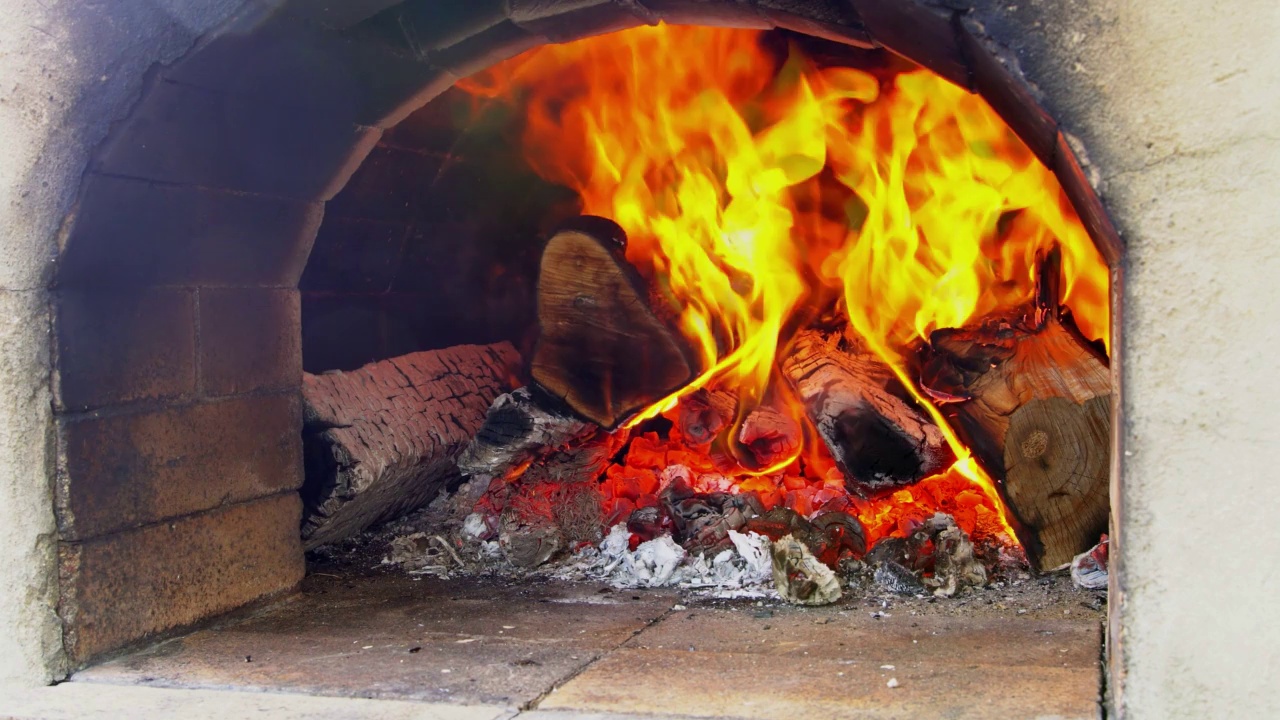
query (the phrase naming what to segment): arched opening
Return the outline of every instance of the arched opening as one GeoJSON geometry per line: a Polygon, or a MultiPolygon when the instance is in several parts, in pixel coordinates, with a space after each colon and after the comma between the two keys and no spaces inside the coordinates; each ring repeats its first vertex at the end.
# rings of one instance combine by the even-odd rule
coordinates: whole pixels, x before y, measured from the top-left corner
{"type": "MultiPolygon", "coordinates": [[[[139,104],[97,155],[86,179],[56,277],[59,450],[58,507],[62,546],[63,615],[72,659],[82,661],[290,588],[303,574],[296,491],[302,482],[300,381],[303,371],[347,367],[421,348],[452,332],[503,335],[526,296],[498,297],[493,326],[459,321],[456,312],[398,321],[396,303],[419,310],[450,301],[426,299],[414,291],[411,245],[437,251],[413,219],[402,214],[415,203],[390,191],[424,171],[408,161],[434,163],[430,132],[414,137],[414,123],[430,121],[418,110],[465,75],[534,46],[656,21],[788,30],[865,48],[883,46],[984,97],[1058,179],[1111,268],[1115,298],[1121,247],[1068,142],[1020,81],[1009,74],[960,14],[922,6],[868,3],[856,15],[843,4],[745,6],[695,3],[650,3],[646,14],[622,5],[494,4],[454,11],[410,2],[351,22],[279,12],[246,14],[179,63],[156,74],[139,104]],[[358,273],[349,273],[351,243],[359,243],[358,273]],[[361,301],[361,288],[388,289],[361,301]]],[[[466,186],[461,179],[433,188],[433,196],[466,186]]],[[[457,222],[445,201],[433,222],[457,222]]],[[[453,252],[475,251],[474,243],[458,242],[453,252]]],[[[441,283],[427,289],[441,293],[458,286],[441,283]]],[[[474,272],[491,264],[481,253],[474,272]]]]}

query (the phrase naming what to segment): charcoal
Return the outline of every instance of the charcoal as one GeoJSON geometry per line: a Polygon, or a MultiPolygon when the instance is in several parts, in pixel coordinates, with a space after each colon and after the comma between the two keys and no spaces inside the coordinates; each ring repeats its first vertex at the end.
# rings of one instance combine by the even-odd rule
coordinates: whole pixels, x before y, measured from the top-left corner
{"type": "Polygon", "coordinates": [[[779,506],[746,522],[746,529],[768,537],[776,542],[785,536],[796,534],[811,536],[819,531],[811,523],[791,509],[779,506]]]}
{"type": "Polygon", "coordinates": [[[877,565],[873,576],[875,581],[878,585],[891,592],[902,595],[918,595],[926,593],[926,588],[916,574],[902,565],[892,560],[883,560],[877,565]]]}
{"type": "Polygon", "coordinates": [[[642,542],[646,542],[662,535],[670,534],[672,530],[672,518],[663,506],[650,506],[634,510],[627,521],[627,529],[642,542]]]}
{"type": "Polygon", "coordinates": [[[834,556],[829,561],[821,554],[817,555],[829,566],[833,566],[847,554],[860,559],[866,552],[865,531],[860,521],[849,513],[841,511],[829,511],[818,515],[811,522],[826,535],[829,545],[834,550],[834,556]]]}
{"type": "Polygon", "coordinates": [[[934,595],[940,597],[951,597],[965,587],[984,587],[987,583],[986,569],[974,558],[974,549],[967,533],[957,526],[953,517],[943,513],[935,513],[916,534],[918,545],[923,548],[925,538],[932,543],[933,576],[924,580],[926,586],[932,589],[934,595]]]}

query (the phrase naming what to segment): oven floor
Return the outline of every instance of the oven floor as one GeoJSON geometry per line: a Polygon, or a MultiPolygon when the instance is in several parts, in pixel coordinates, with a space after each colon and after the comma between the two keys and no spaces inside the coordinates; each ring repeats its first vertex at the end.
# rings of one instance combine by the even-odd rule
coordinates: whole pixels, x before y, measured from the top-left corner
{"type": "Polygon", "coordinates": [[[353,578],[311,574],[297,594],[217,625],[75,673],[73,683],[286,693],[431,702],[502,708],[501,717],[598,719],[643,716],[718,718],[870,718],[925,717],[969,718],[1098,717],[1101,612],[1092,594],[1075,592],[1063,578],[1027,581],[1021,588],[992,589],[954,600],[853,598],[823,609],[753,601],[687,600],[670,591],[618,591],[594,584],[510,583],[496,579],[414,579],[401,574],[377,573],[353,578]]]}

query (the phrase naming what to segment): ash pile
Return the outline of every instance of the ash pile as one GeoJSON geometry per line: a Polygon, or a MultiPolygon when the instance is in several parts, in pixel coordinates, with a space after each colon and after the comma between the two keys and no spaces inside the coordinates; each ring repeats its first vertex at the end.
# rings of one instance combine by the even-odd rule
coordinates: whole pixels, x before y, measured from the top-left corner
{"type": "Polygon", "coordinates": [[[892,535],[874,536],[858,517],[859,499],[821,484],[787,489],[784,472],[766,482],[778,485],[773,493],[747,490],[714,468],[714,453],[689,454],[686,444],[670,445],[681,433],[677,423],[651,422],[664,430],[610,431],[553,410],[533,389],[521,388],[495,399],[482,426],[458,460],[464,482],[421,513],[389,528],[391,539],[384,561],[413,573],[443,576],[482,574],[604,582],[616,588],[675,587],[700,597],[780,599],[801,605],[826,605],[847,596],[873,592],[949,598],[982,587],[995,578],[1024,572],[1028,565],[1018,546],[1005,536],[987,533],[977,545],[951,514],[937,512],[901,518],[892,535]]]}

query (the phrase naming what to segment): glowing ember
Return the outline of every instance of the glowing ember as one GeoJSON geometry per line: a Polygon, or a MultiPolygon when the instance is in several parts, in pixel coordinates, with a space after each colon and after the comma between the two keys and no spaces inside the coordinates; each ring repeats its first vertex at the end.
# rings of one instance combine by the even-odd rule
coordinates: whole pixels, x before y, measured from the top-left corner
{"type": "Polygon", "coordinates": [[[693,446],[676,431],[635,436],[623,463],[610,467],[603,480],[608,513],[623,520],[630,509],[656,503],[663,473],[676,464],[690,470],[695,489],[756,493],[766,506],[783,504],[806,516],[823,508],[847,509],[865,524],[869,541],[904,533],[937,510],[951,513],[970,534],[990,537],[1009,529],[994,486],[908,374],[905,362],[910,346],[938,328],[955,327],[1029,303],[1035,291],[1035,256],[1057,243],[1063,248],[1064,299],[1085,335],[1108,341],[1107,269],[1053,176],[982,100],[924,70],[901,72],[818,66],[793,48],[786,56],[763,48],[757,31],[659,25],[532,50],[463,83],[472,94],[511,99],[527,111],[523,142],[528,162],[542,177],[578,191],[583,212],[614,218],[629,234],[627,258],[660,287],[701,356],[703,373],[682,391],[631,419],[628,429],[661,414],[672,417],[682,396],[700,387],[732,388],[740,399],[736,427],[754,407],[772,397],[803,423],[804,414],[778,378],[777,357],[804,321],[834,308],[931,414],[959,459],[950,469],[882,499],[848,497],[840,474],[810,432],[800,452],[767,468],[748,471],[737,459],[693,446]]]}

